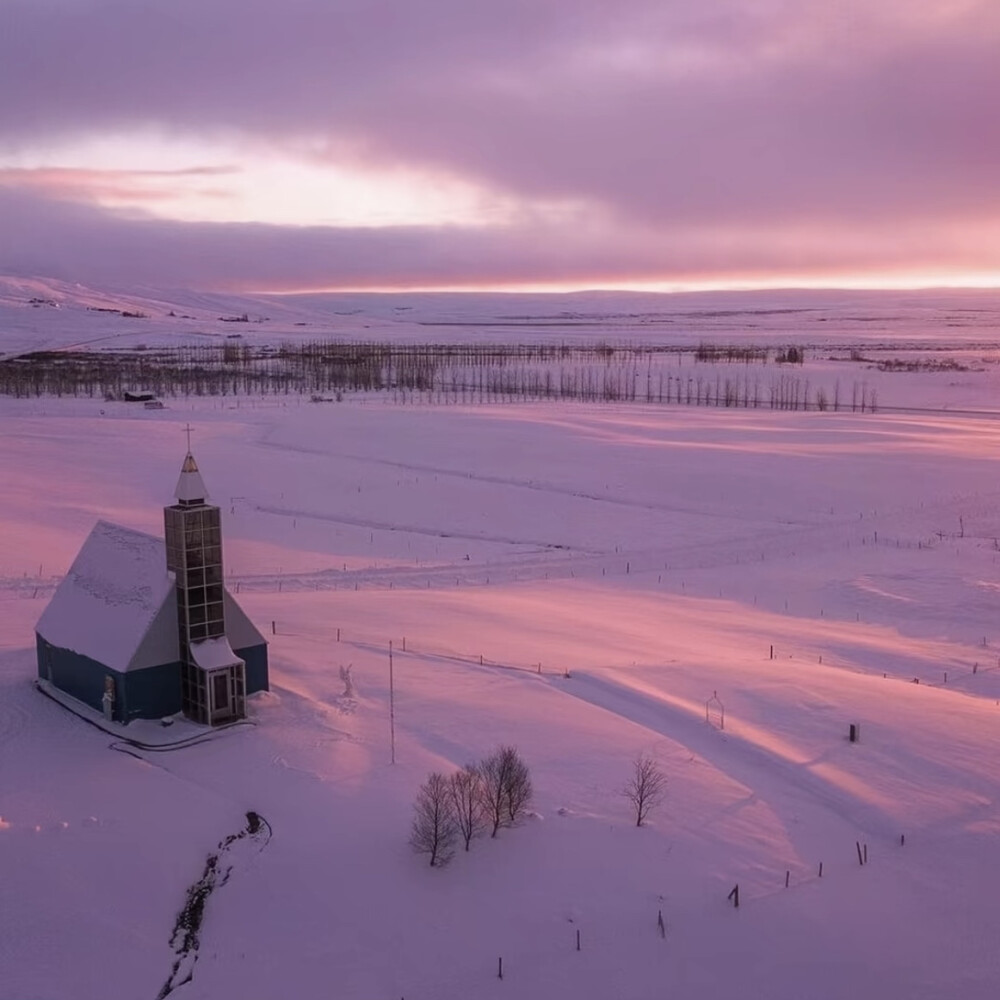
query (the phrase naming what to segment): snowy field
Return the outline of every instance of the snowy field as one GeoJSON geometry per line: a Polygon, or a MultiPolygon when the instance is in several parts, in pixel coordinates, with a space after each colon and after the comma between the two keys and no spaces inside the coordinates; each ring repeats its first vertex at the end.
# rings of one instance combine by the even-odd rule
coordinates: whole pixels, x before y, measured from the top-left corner
{"type": "MultiPolygon", "coordinates": [[[[193,979],[174,998],[638,999],[655,998],[995,998],[1000,990],[1000,865],[1000,544],[999,421],[989,413],[802,413],[639,405],[394,406],[381,396],[318,406],[292,398],[174,401],[162,412],[95,400],[0,400],[0,999],[154,1000],[171,974],[173,924],[208,855],[255,810],[273,831],[268,843],[234,853],[231,878],[209,898],[193,979]],[[184,750],[131,753],[34,690],[33,624],[94,522],[101,518],[160,534],[191,422],[198,464],[223,515],[229,585],[270,641],[272,691],[252,700],[254,723],[184,750]],[[415,792],[430,770],[450,771],[503,743],[515,744],[531,768],[537,794],[529,818],[434,871],[406,845],[415,792]],[[636,829],[621,791],[637,752],[654,754],[668,777],[667,795],[646,828],[636,829]],[[396,764],[390,763],[389,642],[394,652],[396,764]],[[347,697],[338,667],[351,663],[356,691],[347,697]],[[739,910],[726,896],[739,883],[739,910]]],[[[996,300],[973,295],[894,325],[884,303],[881,336],[975,354],[977,370],[878,373],[882,402],[962,410],[996,409],[996,300]],[[957,333],[939,317],[980,310],[957,333]]],[[[85,342],[109,321],[77,298],[62,306],[25,306],[23,289],[3,306],[5,351],[38,345],[85,342]]],[[[371,308],[388,331],[418,340],[420,324],[393,319],[398,302],[371,308]]],[[[746,334],[787,342],[787,313],[746,334]]],[[[319,322],[315,305],[290,303],[287,324],[319,322]]],[[[841,306],[828,340],[841,343],[851,307],[841,306]]],[[[160,726],[135,723],[128,735],[162,739],[160,726]]],[[[641,336],[607,321],[597,335],[641,336]]],[[[205,301],[206,315],[240,305],[205,301]]],[[[733,340],[745,316],[717,335],[733,340]]]]}

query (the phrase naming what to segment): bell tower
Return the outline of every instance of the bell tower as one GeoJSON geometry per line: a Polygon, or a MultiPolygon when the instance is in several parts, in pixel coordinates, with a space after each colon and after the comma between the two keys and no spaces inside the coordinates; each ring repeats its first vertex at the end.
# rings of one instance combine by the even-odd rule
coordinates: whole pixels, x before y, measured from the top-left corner
{"type": "Polygon", "coordinates": [[[198,723],[214,725],[245,717],[245,664],[232,651],[226,638],[224,607],[223,563],[220,508],[209,503],[204,481],[189,448],[184,460],[175,492],[176,503],[165,507],[164,514],[167,569],[175,576],[181,667],[181,698],[184,714],[198,723]]]}

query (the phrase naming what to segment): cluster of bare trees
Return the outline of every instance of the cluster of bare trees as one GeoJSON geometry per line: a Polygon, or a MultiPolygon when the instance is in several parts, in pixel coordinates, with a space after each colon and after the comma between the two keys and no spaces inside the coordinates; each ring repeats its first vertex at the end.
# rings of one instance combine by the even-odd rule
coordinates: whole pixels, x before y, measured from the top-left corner
{"type": "Polygon", "coordinates": [[[494,838],[502,827],[514,825],[523,815],[531,801],[533,790],[528,768],[514,746],[502,745],[477,764],[469,764],[449,776],[436,772],[431,773],[419,790],[415,802],[410,844],[417,853],[428,854],[430,866],[444,866],[450,861],[460,841],[468,852],[473,840],[488,829],[494,838]]]}
{"type": "Polygon", "coordinates": [[[766,364],[769,356],[769,348],[753,345],[734,345],[716,344],[703,341],[696,348],[694,356],[696,361],[710,363],[726,362],[731,364],[737,362],[746,364],[757,363],[766,364]]]}
{"type": "MultiPolygon", "coordinates": [[[[227,338],[221,342],[166,348],[107,351],[73,350],[31,352],[0,362],[0,394],[19,396],[83,396],[118,399],[126,391],[150,391],[166,397],[299,393],[393,391],[461,397],[465,402],[484,401],[484,397],[525,398],[556,395],[558,380],[569,393],[570,377],[560,368],[560,377],[554,375],[553,366],[574,363],[585,370],[614,363],[631,371],[640,359],[668,350],[660,347],[515,343],[499,344],[397,344],[386,342],[312,341],[271,346],[227,338]]],[[[612,386],[595,377],[593,382],[573,388],[574,398],[585,390],[596,395],[612,386]]],[[[624,379],[614,379],[615,392],[623,392],[624,379]]]]}
{"type": "MultiPolygon", "coordinates": [[[[433,771],[420,788],[415,801],[410,844],[417,853],[428,855],[431,867],[443,867],[452,859],[459,844],[468,852],[473,840],[487,831],[495,838],[501,828],[514,825],[523,816],[532,798],[533,789],[528,767],[513,746],[503,744],[477,764],[468,764],[450,775],[433,771]]],[[[657,760],[649,754],[641,753],[633,761],[631,774],[620,792],[628,802],[637,827],[643,826],[665,796],[667,780],[657,760]]]]}

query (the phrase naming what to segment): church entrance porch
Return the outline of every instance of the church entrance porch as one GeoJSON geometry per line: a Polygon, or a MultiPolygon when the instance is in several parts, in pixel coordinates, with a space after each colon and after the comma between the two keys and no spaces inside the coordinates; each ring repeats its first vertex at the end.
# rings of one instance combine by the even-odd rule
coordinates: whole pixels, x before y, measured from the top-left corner
{"type": "Polygon", "coordinates": [[[245,670],[243,662],[239,662],[224,667],[207,670],[196,668],[193,672],[198,675],[194,683],[188,686],[184,707],[184,714],[193,721],[203,724],[215,726],[232,722],[245,717],[245,670]]]}
{"type": "Polygon", "coordinates": [[[234,654],[225,636],[190,645],[191,656],[187,668],[188,683],[184,687],[184,713],[194,721],[213,726],[228,723],[246,717],[246,691],[245,662],[234,654]]]}
{"type": "Polygon", "coordinates": [[[210,671],[208,678],[209,699],[208,714],[210,725],[217,725],[243,718],[245,714],[243,663],[218,670],[210,671]]]}

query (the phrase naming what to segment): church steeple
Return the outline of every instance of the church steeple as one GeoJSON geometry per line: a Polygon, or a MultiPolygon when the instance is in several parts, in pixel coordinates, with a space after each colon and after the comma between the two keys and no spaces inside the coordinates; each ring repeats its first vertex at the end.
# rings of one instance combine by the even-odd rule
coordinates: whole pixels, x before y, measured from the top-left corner
{"type": "Polygon", "coordinates": [[[185,457],[174,495],[180,504],[186,506],[205,504],[208,497],[207,490],[193,455],[189,450],[185,457]]]}
{"type": "Polygon", "coordinates": [[[167,568],[175,577],[181,664],[181,698],[183,710],[188,717],[205,724],[216,724],[245,716],[245,665],[233,652],[226,638],[224,606],[224,579],[220,511],[218,506],[208,503],[205,485],[189,446],[175,491],[176,503],[166,507],[164,513],[167,568]]]}

